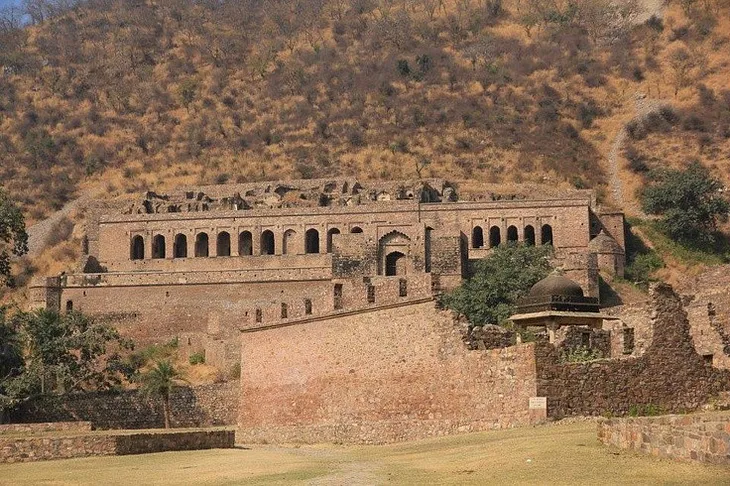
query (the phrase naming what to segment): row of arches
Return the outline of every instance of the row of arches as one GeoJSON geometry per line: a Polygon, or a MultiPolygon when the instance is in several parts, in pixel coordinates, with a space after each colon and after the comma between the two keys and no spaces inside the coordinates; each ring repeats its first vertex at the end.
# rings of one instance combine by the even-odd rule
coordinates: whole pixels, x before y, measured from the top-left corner
{"type": "MultiPolygon", "coordinates": [[[[488,247],[492,248],[502,244],[502,229],[498,226],[490,226],[488,234],[488,247]]],[[[478,249],[485,247],[485,234],[482,226],[475,226],[472,231],[472,248],[478,249]]],[[[551,225],[545,224],[540,227],[540,245],[553,245],[553,233],[551,225]]],[[[523,242],[528,245],[536,245],[536,232],[534,226],[528,225],[524,227],[523,238],[523,242]]],[[[510,243],[519,241],[519,236],[518,227],[511,225],[507,228],[506,235],[506,242],[510,243]]]]}
{"type": "MultiPolygon", "coordinates": [[[[181,233],[175,235],[172,247],[172,258],[203,257],[210,256],[211,243],[209,235],[205,232],[201,232],[196,235],[193,250],[193,256],[188,254],[188,236],[181,233]]],[[[320,232],[312,227],[304,232],[304,254],[320,254],[320,232]]],[[[260,234],[258,250],[260,255],[276,255],[276,239],[273,231],[265,230],[260,234]]],[[[225,230],[218,233],[215,239],[216,256],[231,256],[232,242],[231,234],[225,230]]],[[[284,232],[281,244],[281,254],[297,254],[298,236],[296,230],[290,229],[284,232]]],[[[250,256],[254,254],[253,235],[250,231],[243,231],[238,236],[238,256],[250,256]]],[[[167,242],[164,235],[158,234],[152,238],[151,256],[154,260],[167,258],[167,242]]],[[[143,260],[145,256],[145,241],[142,235],[136,235],[131,239],[130,256],[131,260],[143,260]]],[[[326,250],[329,254],[332,250],[332,239],[335,234],[340,234],[340,230],[332,227],[327,233],[326,250]]],[[[350,233],[363,233],[361,227],[352,227],[350,233]]]]}

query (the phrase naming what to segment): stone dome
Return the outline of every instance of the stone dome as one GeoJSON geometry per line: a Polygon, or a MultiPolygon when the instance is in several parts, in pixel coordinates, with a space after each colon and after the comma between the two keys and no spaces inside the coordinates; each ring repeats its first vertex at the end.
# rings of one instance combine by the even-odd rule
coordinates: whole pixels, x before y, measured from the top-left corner
{"type": "Polygon", "coordinates": [[[618,243],[612,237],[608,235],[603,230],[594,238],[590,241],[588,247],[591,252],[602,254],[624,254],[624,251],[618,243]]]}
{"type": "Polygon", "coordinates": [[[569,297],[584,297],[583,290],[579,284],[558,273],[554,273],[535,284],[531,289],[528,295],[530,297],[546,297],[555,295],[569,297]]]}

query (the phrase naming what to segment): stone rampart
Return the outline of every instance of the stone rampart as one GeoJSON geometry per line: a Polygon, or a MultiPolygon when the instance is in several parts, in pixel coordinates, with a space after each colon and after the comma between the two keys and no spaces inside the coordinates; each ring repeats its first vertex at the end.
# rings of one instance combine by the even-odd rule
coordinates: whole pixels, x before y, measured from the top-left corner
{"type": "MultiPolygon", "coordinates": [[[[25,405],[10,418],[15,422],[27,423],[73,421],[86,421],[91,423],[95,429],[138,429],[159,428],[164,426],[164,419],[160,403],[144,399],[135,390],[116,393],[92,393],[66,396],[61,398],[39,400],[25,405]]],[[[173,427],[193,427],[231,425],[236,422],[240,386],[238,381],[190,388],[182,387],[174,389],[171,398],[172,415],[171,420],[173,427]]]]}
{"type": "Polygon", "coordinates": [[[242,442],[343,442],[382,443],[462,432],[530,424],[529,399],[536,392],[533,344],[486,351],[470,351],[463,341],[462,332],[449,313],[436,311],[432,302],[340,318],[244,333],[242,340],[241,396],[238,435],[242,442]]]}
{"type": "Polygon", "coordinates": [[[689,460],[730,466],[730,413],[720,413],[691,415],[601,419],[598,424],[598,438],[603,444],[638,451],[656,456],[682,460],[689,460]]]}

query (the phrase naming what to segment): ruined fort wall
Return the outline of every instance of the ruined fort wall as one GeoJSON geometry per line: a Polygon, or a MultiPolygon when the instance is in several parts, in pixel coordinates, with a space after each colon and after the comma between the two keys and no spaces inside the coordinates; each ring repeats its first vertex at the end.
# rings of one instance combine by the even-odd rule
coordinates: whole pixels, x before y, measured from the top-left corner
{"type": "Polygon", "coordinates": [[[211,313],[215,311],[220,323],[219,330],[212,334],[235,338],[237,330],[254,321],[256,308],[262,309],[262,322],[278,322],[281,318],[281,302],[288,303],[290,319],[304,313],[304,299],[310,299],[312,306],[312,312],[318,314],[332,312],[332,285],[329,280],[307,281],[244,283],[135,285],[131,286],[92,286],[63,288],[61,304],[64,309],[68,309],[68,301],[72,302],[72,308],[98,317],[114,325],[125,335],[131,337],[140,345],[164,342],[183,333],[196,332],[205,332],[211,313]]]}
{"type": "Polygon", "coordinates": [[[449,313],[436,312],[431,302],[299,325],[246,333],[242,337],[241,394],[238,438],[245,442],[313,442],[334,441],[357,442],[387,442],[466,431],[525,424],[529,422],[528,403],[535,390],[535,374],[532,344],[498,350],[469,352],[449,313]]]}
{"type": "Polygon", "coordinates": [[[642,355],[618,360],[602,360],[586,363],[561,363],[556,348],[548,343],[538,343],[536,347],[537,387],[539,395],[548,397],[548,413],[552,418],[573,415],[598,415],[606,412],[617,413],[626,413],[633,407],[645,407],[651,405],[668,412],[678,412],[692,410],[705,403],[713,396],[730,389],[730,371],[715,369],[696,352],[690,333],[690,326],[680,298],[669,286],[660,283],[651,290],[653,334],[651,343],[642,355]]]}
{"type": "MultiPolygon", "coordinates": [[[[484,231],[484,246],[489,247],[489,231],[491,227],[499,228],[501,242],[508,241],[508,229],[514,225],[519,242],[525,240],[525,229],[532,225],[538,245],[542,240],[542,227],[548,224],[552,229],[552,242],[557,247],[567,249],[586,248],[590,237],[589,207],[584,199],[561,201],[514,201],[493,203],[444,203],[418,204],[411,201],[402,201],[350,207],[262,209],[239,211],[228,211],[119,215],[107,215],[101,219],[98,238],[99,260],[113,270],[129,270],[137,268],[130,261],[130,244],[133,237],[140,236],[144,239],[144,255],[146,268],[166,269],[164,260],[173,258],[172,246],[176,234],[184,234],[187,239],[187,255],[194,256],[196,234],[207,233],[209,238],[209,256],[216,257],[216,235],[225,231],[231,235],[231,256],[238,256],[238,235],[245,231],[252,232],[253,255],[260,254],[261,234],[268,229],[274,233],[276,255],[284,253],[284,233],[294,231],[297,237],[288,244],[288,253],[305,254],[304,233],[315,228],[319,233],[319,253],[328,252],[328,233],[333,229],[347,234],[355,227],[362,229],[367,237],[378,240],[384,231],[424,224],[429,227],[464,234],[471,239],[475,227],[479,226],[484,231]],[[166,245],[165,259],[152,259],[152,242],[156,235],[164,236],[166,245]]],[[[477,250],[474,257],[478,258],[480,244],[470,240],[469,248],[477,250]]]]}

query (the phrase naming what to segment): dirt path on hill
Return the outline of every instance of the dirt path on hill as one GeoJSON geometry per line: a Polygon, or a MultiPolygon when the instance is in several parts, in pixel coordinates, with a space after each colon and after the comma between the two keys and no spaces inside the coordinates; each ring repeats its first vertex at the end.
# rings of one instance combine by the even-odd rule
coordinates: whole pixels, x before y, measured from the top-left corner
{"type": "Polygon", "coordinates": [[[106,183],[102,185],[86,190],[76,199],[67,203],[60,209],[47,218],[27,228],[29,250],[27,256],[36,256],[44,250],[50,237],[57,229],[60,222],[65,218],[69,217],[75,210],[83,208],[87,204],[94,198],[107,190],[106,183]]]}

